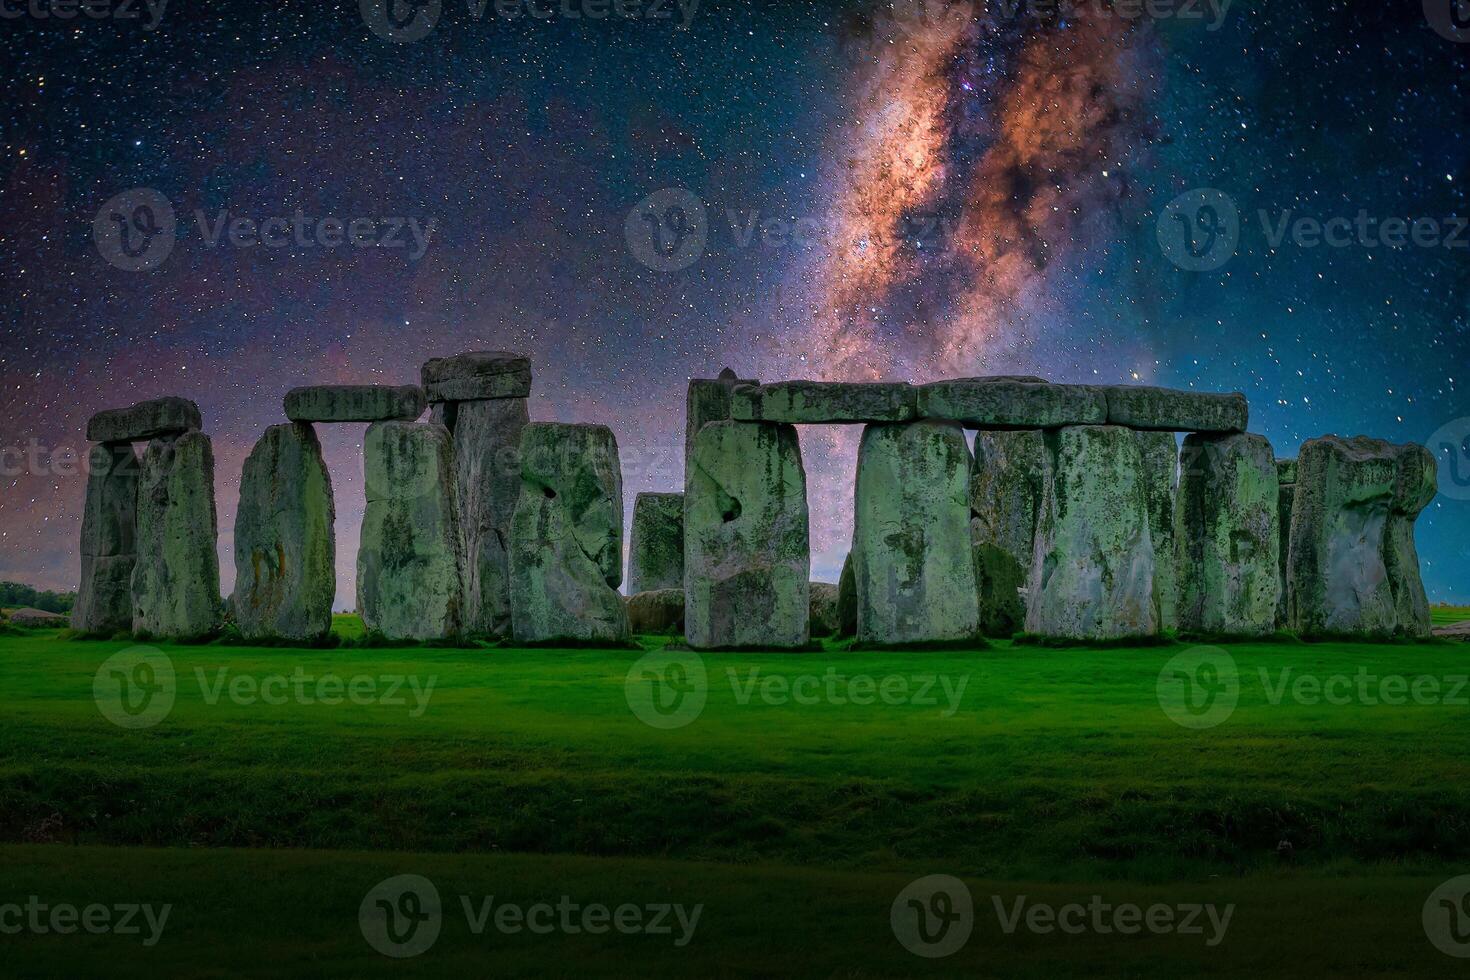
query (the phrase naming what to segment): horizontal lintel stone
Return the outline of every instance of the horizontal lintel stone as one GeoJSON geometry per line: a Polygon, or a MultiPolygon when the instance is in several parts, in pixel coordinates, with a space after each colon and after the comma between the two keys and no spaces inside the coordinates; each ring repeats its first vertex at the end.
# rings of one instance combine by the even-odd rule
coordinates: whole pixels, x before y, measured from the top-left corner
{"type": "Polygon", "coordinates": [[[176,435],[203,427],[199,407],[191,400],[171,396],[137,403],[127,408],[107,410],[93,415],[87,424],[86,435],[90,441],[102,443],[147,441],[156,438],[176,435]]]}
{"type": "Polygon", "coordinates": [[[1051,384],[1038,381],[982,377],[935,382],[919,387],[919,413],[920,417],[957,422],[968,428],[987,429],[1030,429],[1106,423],[1107,419],[1107,400],[1103,387],[1051,384]]]}
{"type": "Polygon", "coordinates": [[[426,404],[424,391],[417,386],[319,385],[291,389],[284,398],[285,415],[293,422],[371,422],[396,420],[413,421],[423,414],[426,404]]]}
{"type": "Polygon", "coordinates": [[[782,423],[871,423],[912,421],[918,417],[918,388],[903,382],[861,383],[822,382],[798,380],[760,385],[736,384],[731,393],[731,417],[738,421],[766,421],[782,423]]]}
{"type": "Polygon", "coordinates": [[[532,377],[530,359],[522,355],[501,351],[474,351],[448,357],[431,359],[422,366],[421,381],[430,402],[464,401],[503,398],[523,398],[529,395],[532,377]]]}
{"type": "Polygon", "coordinates": [[[1240,393],[1216,393],[1185,391],[1145,386],[1111,386],[1106,388],[1108,423],[1144,430],[1229,433],[1246,431],[1248,422],[1248,407],[1245,396],[1240,393]]]}

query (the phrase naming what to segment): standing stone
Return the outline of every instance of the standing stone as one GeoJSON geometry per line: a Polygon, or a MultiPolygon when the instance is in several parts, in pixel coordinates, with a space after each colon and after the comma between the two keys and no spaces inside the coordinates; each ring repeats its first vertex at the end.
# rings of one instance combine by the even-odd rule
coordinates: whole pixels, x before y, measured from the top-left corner
{"type": "Polygon", "coordinates": [[[1155,558],[1154,575],[1159,604],[1161,630],[1175,630],[1179,628],[1178,607],[1178,590],[1175,551],[1175,516],[1179,447],[1173,431],[1134,431],[1142,455],[1151,534],[1155,558]]]}
{"type": "Polygon", "coordinates": [[[366,503],[357,562],[357,605],[367,628],[393,640],[428,640],[457,636],[463,629],[463,559],[456,517],[454,467],[451,436],[443,426],[431,422],[387,421],[370,425],[364,441],[366,503]]]}
{"type": "Polygon", "coordinates": [[[453,442],[458,515],[465,565],[465,626],[471,633],[500,637],[511,634],[509,563],[510,528],[521,487],[520,438],[529,421],[527,399],[520,397],[440,403],[453,406],[453,442]]]}
{"type": "Polygon", "coordinates": [[[335,586],[334,502],[331,483],[313,425],[300,422],[269,427],[244,462],[235,528],[236,589],[233,598],[234,620],[245,639],[286,639],[306,644],[330,634],[335,586]]]}
{"type": "Polygon", "coordinates": [[[788,649],[805,647],[809,640],[809,523],[805,476],[795,429],[790,424],[720,421],[705,424],[695,432],[686,469],[685,547],[686,639],[696,649],[744,648],[788,649]]]}
{"type": "Polygon", "coordinates": [[[1266,438],[1253,434],[1209,435],[1194,433],[1186,437],[1181,458],[1181,476],[1176,514],[1179,627],[1184,632],[1264,637],[1275,630],[1280,587],[1278,498],[1279,488],[1273,451],[1266,438]]]}
{"type": "Polygon", "coordinates": [[[612,431],[605,426],[537,422],[524,426],[521,443],[521,483],[510,534],[510,592],[513,636],[518,643],[552,644],[558,642],[623,644],[629,641],[629,622],[623,599],[616,590],[622,579],[622,482],[618,448],[612,431]]]}
{"type": "Polygon", "coordinates": [[[1413,539],[1413,522],[1436,493],[1436,461],[1430,452],[1420,445],[1394,445],[1378,439],[1329,436],[1305,442],[1298,457],[1288,565],[1288,623],[1302,636],[1424,637],[1430,635],[1430,618],[1413,539]]]}
{"type": "Polygon", "coordinates": [[[853,562],[857,600],[857,635],[859,642],[883,646],[967,640],[979,634],[979,598],[970,533],[970,491],[971,457],[962,428],[954,423],[925,421],[905,424],[876,424],[865,427],[859,450],[856,481],[853,562]]]}
{"type": "Polygon", "coordinates": [[[683,589],[684,511],[684,495],[680,493],[639,493],[635,500],[630,536],[628,585],[630,593],[661,589],[683,589]]]}
{"type": "Polygon", "coordinates": [[[695,435],[706,423],[728,420],[732,417],[732,390],[737,385],[758,385],[759,381],[739,378],[728,366],[722,370],[716,379],[692,379],[689,384],[686,403],[685,465],[687,469],[695,435]]]}
{"type": "Polygon", "coordinates": [[[82,575],[71,619],[72,628],[89,633],[111,633],[130,630],[132,622],[131,577],[136,561],[136,512],[139,477],[138,460],[130,444],[124,442],[97,445],[92,447],[83,514],[80,551],[82,575]]]}
{"type": "Polygon", "coordinates": [[[809,612],[810,634],[813,638],[834,636],[839,633],[840,625],[838,611],[838,585],[814,581],[809,584],[809,612]]]}
{"type": "Polygon", "coordinates": [[[855,637],[857,629],[857,604],[855,576],[853,570],[851,550],[845,557],[839,578],[838,589],[838,636],[844,638],[855,637]]]}
{"type": "Polygon", "coordinates": [[[1028,589],[1026,630],[1031,634],[1067,640],[1090,641],[1156,636],[1159,631],[1159,610],[1154,584],[1154,560],[1142,455],[1131,431],[1123,427],[1087,425],[1046,431],[1042,498],[1028,589]]]}
{"type": "Polygon", "coordinates": [[[1297,459],[1279,460],[1277,462],[1278,488],[1280,589],[1277,619],[1278,629],[1287,626],[1288,570],[1289,545],[1296,484],[1297,459]]]}
{"type": "Polygon", "coordinates": [[[173,438],[156,438],[148,444],[142,460],[137,509],[137,562],[131,579],[134,633],[168,639],[190,640],[204,637],[217,630],[221,617],[213,454],[209,437],[195,430],[173,438]]]}
{"type": "Polygon", "coordinates": [[[1025,627],[1025,592],[1030,572],[1036,522],[1043,492],[1044,444],[1041,430],[983,431],[976,433],[974,469],[970,487],[971,531],[979,593],[981,630],[987,636],[1008,637],[1025,627]]]}

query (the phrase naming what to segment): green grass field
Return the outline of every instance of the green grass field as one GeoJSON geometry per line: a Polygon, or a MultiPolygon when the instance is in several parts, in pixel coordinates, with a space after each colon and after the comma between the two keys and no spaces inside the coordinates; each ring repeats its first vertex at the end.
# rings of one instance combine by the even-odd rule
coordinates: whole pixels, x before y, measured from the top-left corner
{"type": "MultiPolygon", "coordinates": [[[[29,975],[291,973],[355,976],[395,969],[434,974],[488,964],[508,975],[1129,975],[1264,973],[1448,974],[1464,966],[1431,944],[1420,916],[1435,886],[1470,869],[1470,651],[1462,644],[1231,643],[1202,659],[1190,646],[1062,651],[1000,644],[975,652],[668,655],[589,650],[285,648],[155,645],[175,679],[166,712],[145,728],[120,708],[111,659],[131,643],[71,641],[42,632],[0,638],[0,681],[10,696],[0,727],[0,905],[34,894],[59,902],[173,902],[176,915],[154,947],[123,936],[0,935],[29,975]],[[654,936],[472,932],[458,897],[494,895],[503,901],[701,902],[705,915],[687,946],[654,936]],[[1233,904],[1232,925],[1216,946],[1195,935],[1005,930],[994,905],[1083,902],[1098,894],[1108,902],[1233,904]],[[358,925],[359,904],[377,880],[404,872],[430,877],[446,903],[442,936],[422,957],[396,961],[372,950],[358,925]],[[939,872],[965,879],[975,900],[974,934],[957,954],[932,960],[909,953],[889,926],[890,905],[909,881],[939,872]],[[1196,712],[1178,708],[1189,677],[1196,712]]],[[[122,677],[161,684],[123,662],[122,677]]]]}

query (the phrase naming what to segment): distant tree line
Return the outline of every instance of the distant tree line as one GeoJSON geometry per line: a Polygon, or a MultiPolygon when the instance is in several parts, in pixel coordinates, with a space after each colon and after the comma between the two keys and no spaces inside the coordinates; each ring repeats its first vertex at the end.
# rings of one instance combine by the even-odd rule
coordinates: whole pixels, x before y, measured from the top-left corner
{"type": "Polygon", "coordinates": [[[0,607],[29,607],[55,613],[67,613],[71,611],[77,595],[73,592],[39,591],[31,586],[7,581],[0,581],[0,607]]]}

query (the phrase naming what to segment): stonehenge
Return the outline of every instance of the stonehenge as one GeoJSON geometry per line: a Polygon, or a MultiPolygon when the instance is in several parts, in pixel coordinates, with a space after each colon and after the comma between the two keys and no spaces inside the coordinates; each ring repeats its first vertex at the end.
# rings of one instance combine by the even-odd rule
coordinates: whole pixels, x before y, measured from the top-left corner
{"type": "MultiPolygon", "coordinates": [[[[236,586],[227,608],[244,641],[329,642],[335,585],[335,499],[315,426],[364,423],[365,510],[357,555],[357,606],[369,631],[399,642],[502,637],[522,645],[628,644],[633,633],[681,631],[692,650],[803,650],[819,637],[895,649],[1017,635],[1084,643],[1143,640],[1170,633],[1262,637],[1284,627],[1306,637],[1428,637],[1429,614],[1413,539],[1414,522],[1435,495],[1435,460],[1424,447],[1331,435],[1306,442],[1296,459],[1276,460],[1270,443],[1249,431],[1245,396],[1133,386],[1052,384],[1038,377],[974,377],[928,382],[751,381],[730,370],[688,383],[683,492],[642,492],[632,501],[624,598],[624,496],[616,437],[606,425],[530,421],[530,359],[504,351],[471,351],[423,363],[418,385],[317,385],[292,389],[283,397],[284,421],[267,428],[244,461],[234,535],[236,586]],[[864,425],[854,477],[852,545],[836,585],[812,581],[807,490],[797,425],[864,425]]],[[[169,396],[94,414],[79,549],[82,573],[72,623],[82,633],[196,641],[221,629],[213,450],[194,402],[169,396]]]]}

